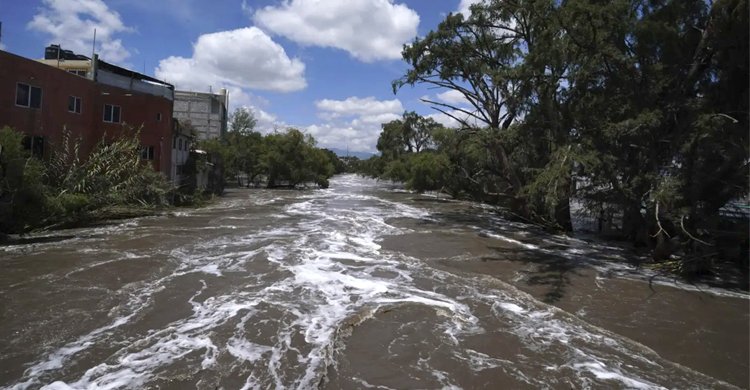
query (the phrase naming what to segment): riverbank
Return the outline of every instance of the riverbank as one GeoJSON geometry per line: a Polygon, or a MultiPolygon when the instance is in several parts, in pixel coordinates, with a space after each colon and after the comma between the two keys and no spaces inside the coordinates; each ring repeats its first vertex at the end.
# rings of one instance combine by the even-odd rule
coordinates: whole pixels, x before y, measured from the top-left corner
{"type": "Polygon", "coordinates": [[[53,224],[39,227],[24,233],[17,234],[0,232],[0,245],[18,245],[35,243],[47,239],[43,237],[36,237],[37,235],[50,232],[81,228],[104,226],[120,223],[126,220],[131,219],[154,216],[166,216],[173,215],[183,210],[190,210],[209,206],[217,201],[218,197],[204,197],[195,202],[178,206],[171,205],[167,206],[133,206],[120,205],[104,207],[79,216],[71,217],[70,219],[53,224]]]}

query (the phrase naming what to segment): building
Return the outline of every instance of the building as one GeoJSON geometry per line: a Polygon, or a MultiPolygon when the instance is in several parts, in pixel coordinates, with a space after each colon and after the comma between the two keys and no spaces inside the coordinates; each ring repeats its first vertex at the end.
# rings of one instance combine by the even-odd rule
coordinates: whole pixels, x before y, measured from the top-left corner
{"type": "Polygon", "coordinates": [[[85,56],[76,54],[69,50],[64,50],[58,45],[49,45],[45,50],[45,54],[44,59],[38,61],[48,65],[56,67],[85,78],[94,79],[94,74],[92,71],[92,63],[91,59],[85,56]]]}
{"type": "Polygon", "coordinates": [[[228,127],[228,94],[226,89],[221,89],[220,94],[181,91],[176,91],[174,97],[174,117],[187,127],[193,127],[197,140],[204,140],[220,138],[227,132],[228,127]]]}
{"type": "Polygon", "coordinates": [[[190,157],[190,152],[193,140],[193,136],[188,128],[182,125],[176,118],[174,121],[174,128],[172,141],[171,164],[171,173],[169,177],[171,178],[174,185],[179,187],[185,184],[187,180],[185,166],[190,157]]]}
{"type": "Polygon", "coordinates": [[[74,136],[82,139],[80,154],[87,156],[99,141],[131,129],[138,129],[143,150],[143,158],[151,161],[154,169],[169,176],[171,172],[171,146],[174,135],[172,121],[174,86],[155,79],[99,60],[96,56],[92,59],[69,52],[61,51],[60,47],[47,47],[46,55],[56,48],[59,58],[37,61],[0,51],[0,127],[9,126],[27,135],[26,145],[37,156],[48,156],[53,145],[59,145],[64,127],[74,136]]]}

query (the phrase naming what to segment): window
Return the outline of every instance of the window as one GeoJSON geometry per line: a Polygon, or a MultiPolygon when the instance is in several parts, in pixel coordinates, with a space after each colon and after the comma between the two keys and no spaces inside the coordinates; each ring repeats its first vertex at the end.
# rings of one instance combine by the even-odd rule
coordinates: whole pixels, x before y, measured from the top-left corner
{"type": "Polygon", "coordinates": [[[154,160],[154,147],[152,146],[145,146],[141,148],[141,158],[144,160],[154,160]]]}
{"type": "Polygon", "coordinates": [[[103,121],[113,123],[120,123],[121,115],[121,110],[120,106],[105,104],[104,109],[103,121]]]}
{"type": "Polygon", "coordinates": [[[173,149],[176,149],[177,141],[177,137],[173,137],[173,149]]]}
{"type": "Polygon", "coordinates": [[[40,136],[25,136],[22,141],[23,148],[31,153],[31,155],[38,158],[42,158],[44,154],[44,137],[40,136]]]}
{"type": "Polygon", "coordinates": [[[69,112],[80,114],[81,112],[81,97],[69,96],[68,109],[69,112]]]}
{"type": "Polygon", "coordinates": [[[161,113],[157,113],[156,118],[157,121],[161,121],[162,119],[162,115],[161,113]]]}
{"type": "Polygon", "coordinates": [[[183,150],[183,143],[182,139],[179,139],[178,144],[179,145],[178,150],[183,150]]]}
{"type": "Polygon", "coordinates": [[[87,73],[87,71],[86,70],[82,70],[70,69],[72,70],[68,70],[68,72],[82,77],[86,77],[87,73]]]}
{"type": "Polygon", "coordinates": [[[42,93],[42,89],[38,87],[31,86],[27,84],[17,83],[16,98],[16,105],[24,107],[35,108],[41,108],[42,93]]]}

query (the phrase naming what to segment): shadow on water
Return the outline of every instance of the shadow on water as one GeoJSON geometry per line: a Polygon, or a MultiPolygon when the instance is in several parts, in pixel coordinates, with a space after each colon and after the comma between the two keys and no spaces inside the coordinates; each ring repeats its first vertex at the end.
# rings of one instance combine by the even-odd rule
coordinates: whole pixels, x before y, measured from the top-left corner
{"type": "Polygon", "coordinates": [[[571,278],[575,276],[581,276],[580,269],[588,266],[582,262],[572,260],[561,256],[539,253],[526,249],[511,249],[504,247],[489,247],[496,252],[496,256],[486,256],[481,258],[482,262],[501,261],[509,261],[531,266],[517,272],[523,276],[523,282],[530,286],[542,287],[547,290],[543,293],[543,301],[550,304],[555,303],[564,297],[566,290],[571,283],[571,278]]]}
{"type": "Polygon", "coordinates": [[[16,237],[10,236],[4,237],[0,237],[0,246],[22,245],[33,244],[39,244],[57,242],[65,241],[71,239],[76,238],[76,235],[64,234],[60,234],[58,235],[36,236],[24,236],[16,237]]]}

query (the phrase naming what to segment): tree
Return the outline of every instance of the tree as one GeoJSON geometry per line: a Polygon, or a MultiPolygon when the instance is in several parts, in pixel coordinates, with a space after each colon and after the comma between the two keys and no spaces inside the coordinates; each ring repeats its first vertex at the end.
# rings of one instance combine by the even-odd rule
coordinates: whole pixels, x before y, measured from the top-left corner
{"type": "MultiPolygon", "coordinates": [[[[524,191],[524,183],[518,167],[510,158],[507,146],[502,136],[518,117],[531,98],[531,94],[523,91],[522,77],[527,77],[521,67],[524,53],[534,49],[537,31],[543,29],[537,11],[552,3],[541,1],[490,1],[476,4],[471,7],[471,15],[467,18],[460,14],[450,14],[434,31],[406,46],[401,54],[410,68],[402,78],[393,82],[394,92],[405,85],[427,84],[459,92],[472,109],[467,109],[451,104],[425,99],[435,109],[457,120],[465,133],[485,132],[488,136],[479,137],[484,140],[488,159],[481,171],[484,177],[494,176],[503,179],[506,183],[504,191],[510,195],[513,210],[524,219],[532,219],[533,211],[524,191]]],[[[471,181],[483,180],[477,177],[466,177],[471,181]]]]}
{"type": "Polygon", "coordinates": [[[233,176],[236,178],[238,185],[242,185],[242,176],[246,175],[248,186],[262,170],[261,163],[261,155],[263,152],[263,144],[262,135],[254,130],[258,122],[251,111],[244,107],[240,107],[235,110],[231,117],[231,123],[230,130],[225,136],[223,142],[227,147],[223,149],[222,154],[224,158],[227,176],[233,176]]]}
{"type": "MultiPolygon", "coordinates": [[[[405,85],[426,84],[458,92],[471,108],[425,99],[436,109],[457,120],[462,126],[456,131],[439,131],[432,135],[436,149],[451,161],[446,186],[454,194],[466,194],[476,199],[509,196],[511,208],[523,218],[570,230],[570,199],[577,196],[591,211],[608,207],[621,216],[625,236],[651,245],[649,234],[659,242],[679,234],[686,254],[709,242],[698,236],[715,229],[723,205],[748,194],[748,4],[747,0],[681,1],[614,0],[609,2],[534,0],[487,0],[471,6],[471,16],[448,15],[436,30],[406,46],[402,54],[409,68],[404,76],[393,83],[394,92],[405,85]]],[[[413,151],[400,128],[412,131],[413,127],[396,123],[385,126],[379,146],[386,160],[413,151]]],[[[391,167],[386,171],[404,176],[406,158],[391,167]]]]}
{"type": "Polygon", "coordinates": [[[271,188],[284,185],[291,187],[301,184],[311,182],[323,187],[328,187],[328,179],[334,174],[334,167],[327,154],[321,149],[315,147],[315,139],[311,136],[306,136],[298,130],[292,128],[283,133],[276,133],[266,136],[266,142],[267,150],[263,157],[265,166],[267,170],[268,180],[267,186],[271,188]]]}
{"type": "Polygon", "coordinates": [[[244,107],[238,107],[231,116],[231,120],[230,131],[240,134],[246,134],[254,130],[257,124],[257,120],[251,111],[244,107]]]}
{"type": "Polygon", "coordinates": [[[442,128],[442,124],[437,123],[434,119],[421,116],[415,112],[404,112],[401,118],[381,125],[382,131],[378,139],[377,148],[383,155],[391,159],[396,158],[404,153],[419,153],[432,145],[433,140],[432,136],[438,129],[442,128]]]}

